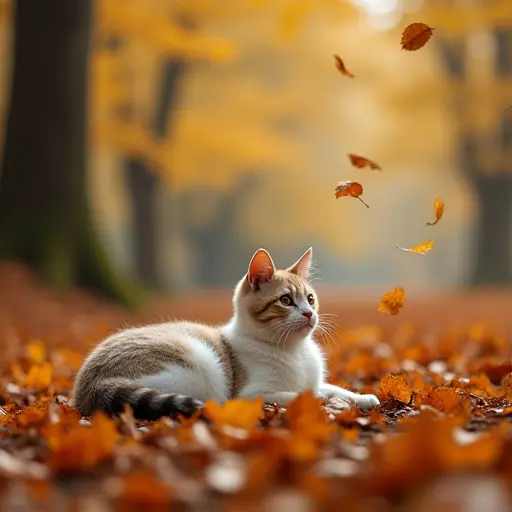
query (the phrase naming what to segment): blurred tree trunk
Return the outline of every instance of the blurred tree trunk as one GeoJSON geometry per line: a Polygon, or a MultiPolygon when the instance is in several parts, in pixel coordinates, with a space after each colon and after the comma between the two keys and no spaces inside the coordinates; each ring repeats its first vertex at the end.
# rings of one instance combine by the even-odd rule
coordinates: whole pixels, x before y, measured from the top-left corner
{"type": "Polygon", "coordinates": [[[67,288],[77,285],[90,287],[111,298],[131,302],[132,298],[125,282],[120,280],[115,273],[93,225],[92,216],[87,203],[86,150],[87,73],[91,23],[91,0],[19,0],[16,4],[14,50],[14,64],[10,104],[7,120],[0,189],[0,258],[5,259],[18,259],[40,271],[49,283],[60,288],[67,288]]]}
{"type": "MultiPolygon", "coordinates": [[[[482,148],[492,147],[494,152],[505,162],[512,149],[512,117],[511,112],[498,112],[495,131],[482,135],[475,126],[470,132],[460,133],[459,138],[460,164],[474,188],[479,201],[479,218],[476,232],[472,274],[469,283],[476,285],[499,285],[512,283],[512,175],[510,168],[494,169],[484,169],[487,159],[482,156],[482,148]]],[[[467,40],[460,38],[451,41],[438,40],[438,44],[447,74],[460,85],[465,83],[465,88],[474,96],[479,93],[471,89],[472,85],[468,76],[467,40]]],[[[493,55],[493,65],[498,80],[504,85],[512,76],[512,29],[507,27],[493,29],[490,33],[495,39],[497,47],[493,55]]],[[[467,109],[471,110],[478,101],[468,101],[467,96],[455,95],[455,110],[460,117],[466,116],[467,109]]],[[[485,98],[489,109],[496,109],[496,102],[491,98],[485,98]]],[[[481,102],[477,105],[481,108],[481,102]]]]}
{"type": "MultiPolygon", "coordinates": [[[[131,195],[132,209],[133,250],[137,275],[143,283],[155,289],[160,288],[160,280],[158,270],[158,228],[157,193],[161,178],[159,173],[152,172],[145,161],[137,157],[127,157],[126,162],[126,175],[128,187],[131,195]]],[[[173,59],[166,62],[163,69],[153,131],[156,137],[163,138],[168,135],[168,121],[177,99],[177,91],[185,66],[183,61],[173,59]]]]}
{"type": "Polygon", "coordinates": [[[472,279],[473,284],[488,284],[497,285],[511,283],[512,279],[511,265],[512,259],[511,245],[512,221],[512,174],[505,174],[490,176],[478,175],[473,177],[473,183],[479,198],[480,210],[477,237],[476,257],[472,279]]]}

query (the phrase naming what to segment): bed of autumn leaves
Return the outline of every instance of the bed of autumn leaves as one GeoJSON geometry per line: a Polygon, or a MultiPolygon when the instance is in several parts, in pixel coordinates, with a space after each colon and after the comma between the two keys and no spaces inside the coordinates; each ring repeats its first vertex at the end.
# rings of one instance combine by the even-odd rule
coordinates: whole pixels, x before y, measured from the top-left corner
{"type": "Polygon", "coordinates": [[[181,510],[253,510],[265,505],[268,510],[330,510],[343,504],[345,510],[425,510],[456,504],[463,508],[440,508],[460,511],[477,496],[486,496],[492,510],[510,510],[508,490],[512,489],[512,367],[507,300],[500,303],[504,323],[493,333],[491,326],[465,323],[439,328],[438,322],[425,322],[431,312],[422,310],[424,316],[388,317],[375,313],[385,323],[375,326],[347,323],[328,347],[332,382],[361,392],[377,392],[382,403],[374,412],[363,412],[336,398],[324,404],[306,392],[285,409],[236,399],[222,406],[208,403],[203,417],[182,420],[168,418],[151,424],[135,421],[129,411],[114,421],[102,415],[83,419],[67,403],[73,376],[86,352],[107,334],[128,323],[162,319],[163,314],[151,312],[151,318],[137,317],[83,293],[61,294],[46,289],[23,268],[5,264],[0,267],[0,340],[2,352],[0,375],[0,509],[5,510],[167,510],[173,506],[181,510]]]}

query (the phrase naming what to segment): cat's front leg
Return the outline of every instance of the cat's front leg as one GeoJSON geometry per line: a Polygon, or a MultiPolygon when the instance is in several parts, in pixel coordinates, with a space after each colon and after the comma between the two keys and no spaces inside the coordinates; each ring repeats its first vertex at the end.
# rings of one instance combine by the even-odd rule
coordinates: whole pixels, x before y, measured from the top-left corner
{"type": "Polygon", "coordinates": [[[339,397],[354,403],[362,409],[370,409],[375,407],[380,404],[379,398],[372,394],[358,394],[334,385],[326,383],[321,383],[318,389],[318,393],[320,397],[324,398],[339,397]]]}

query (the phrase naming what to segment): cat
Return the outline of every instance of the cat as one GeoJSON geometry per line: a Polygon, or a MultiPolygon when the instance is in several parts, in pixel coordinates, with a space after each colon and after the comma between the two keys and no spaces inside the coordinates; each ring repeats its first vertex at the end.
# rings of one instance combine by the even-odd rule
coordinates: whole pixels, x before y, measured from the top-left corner
{"type": "Polygon", "coordinates": [[[312,251],[311,247],[295,264],[285,270],[277,270],[268,252],[260,248],[252,257],[248,271],[235,288],[233,300],[234,315],[226,325],[215,327],[189,322],[171,322],[126,329],[110,336],[98,345],[84,361],[75,379],[72,403],[86,417],[99,409],[112,415],[122,412],[128,403],[137,419],[154,420],[167,415],[181,414],[189,417],[209,399],[221,403],[236,397],[254,398],[261,397],[268,403],[276,403],[285,407],[300,393],[310,389],[319,398],[341,397],[367,410],[380,404],[378,398],[371,394],[358,394],[327,383],[324,356],[313,335],[319,323],[318,297],[310,282],[312,251]]]}

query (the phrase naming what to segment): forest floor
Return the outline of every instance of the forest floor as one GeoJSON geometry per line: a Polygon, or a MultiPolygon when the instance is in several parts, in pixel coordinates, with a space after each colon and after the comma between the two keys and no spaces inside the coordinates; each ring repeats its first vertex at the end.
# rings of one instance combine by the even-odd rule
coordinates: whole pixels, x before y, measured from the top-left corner
{"type": "Polygon", "coordinates": [[[339,326],[334,340],[326,340],[332,382],[357,391],[377,393],[382,403],[375,411],[363,412],[338,400],[321,403],[306,392],[285,409],[237,399],[221,407],[208,403],[202,419],[166,419],[153,423],[135,421],[128,412],[114,421],[102,415],[83,419],[67,403],[73,376],[86,353],[105,336],[122,326],[177,317],[217,322],[230,315],[230,293],[205,292],[156,303],[136,315],[81,292],[59,293],[47,289],[20,267],[3,264],[0,273],[0,510],[84,511],[127,510],[228,510],[308,511],[342,509],[348,511],[512,510],[512,356],[512,292],[481,292],[408,299],[399,315],[390,317],[375,311],[379,300],[352,300],[329,291],[321,301],[322,312],[337,313],[339,326]]]}

